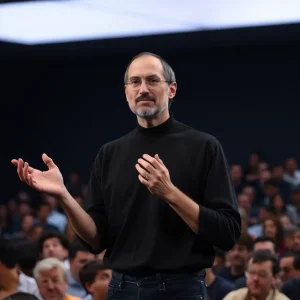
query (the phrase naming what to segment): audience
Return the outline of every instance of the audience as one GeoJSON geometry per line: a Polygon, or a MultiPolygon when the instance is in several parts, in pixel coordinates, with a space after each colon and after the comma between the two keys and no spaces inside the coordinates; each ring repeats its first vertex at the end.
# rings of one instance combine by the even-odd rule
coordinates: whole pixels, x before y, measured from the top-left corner
{"type": "MultiPolygon", "coordinates": [[[[254,152],[249,155],[248,167],[238,163],[231,164],[232,181],[236,192],[242,223],[242,235],[232,250],[225,252],[215,248],[215,259],[212,268],[206,269],[206,286],[209,300],[234,299],[258,299],[262,300],[277,299],[300,299],[300,176],[297,160],[293,157],[287,158],[284,164],[270,165],[259,152],[254,152]]],[[[61,207],[53,196],[42,194],[37,196],[21,190],[4,205],[0,205],[0,281],[0,299],[37,299],[71,299],[75,297],[87,300],[99,300],[106,299],[108,286],[112,275],[111,270],[106,269],[103,263],[104,251],[95,256],[80,244],[61,207]],[[52,280],[54,275],[60,277],[59,281],[52,280]]],[[[75,200],[82,206],[87,190],[87,185],[83,183],[78,173],[71,172],[67,185],[75,200]]]]}

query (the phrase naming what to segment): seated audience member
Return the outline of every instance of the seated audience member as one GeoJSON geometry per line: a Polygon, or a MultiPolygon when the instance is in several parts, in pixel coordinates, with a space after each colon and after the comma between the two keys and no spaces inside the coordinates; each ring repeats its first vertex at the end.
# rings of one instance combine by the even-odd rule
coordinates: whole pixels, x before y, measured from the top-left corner
{"type": "Polygon", "coordinates": [[[253,245],[253,241],[250,235],[246,234],[242,234],[240,238],[232,250],[228,251],[228,258],[230,265],[229,267],[225,267],[221,269],[216,271],[216,275],[224,278],[232,283],[236,280],[241,277],[245,277],[245,274],[247,262],[252,250],[253,245]]]}
{"type": "Polygon", "coordinates": [[[21,271],[26,275],[30,277],[33,277],[33,270],[39,258],[39,253],[38,248],[36,244],[31,242],[23,242],[17,244],[18,258],[18,265],[21,271]]]}
{"type": "Polygon", "coordinates": [[[270,205],[270,209],[272,213],[273,214],[278,217],[279,217],[284,214],[288,216],[291,221],[291,223],[296,224],[298,218],[296,209],[293,205],[287,204],[285,202],[282,196],[278,194],[273,198],[271,200],[270,205]]]}
{"type": "Polygon", "coordinates": [[[284,283],[289,280],[293,278],[300,278],[300,255],[295,253],[296,252],[289,252],[291,253],[286,253],[280,260],[280,273],[279,273],[282,283],[284,283]]]}
{"type": "Polygon", "coordinates": [[[15,293],[2,299],[3,300],[39,300],[36,296],[28,293],[20,292],[16,292],[18,293],[15,293]]]}
{"type": "Polygon", "coordinates": [[[47,202],[43,201],[39,204],[39,206],[37,212],[37,217],[35,221],[35,224],[38,224],[42,226],[44,231],[59,231],[58,227],[53,225],[48,222],[48,218],[50,215],[52,210],[50,206],[47,202]]]}
{"type": "Polygon", "coordinates": [[[43,258],[55,257],[56,258],[64,262],[65,265],[68,270],[70,267],[68,258],[69,254],[69,243],[66,237],[62,234],[58,232],[44,232],[41,236],[38,243],[39,245],[39,250],[42,257],[43,258]]]}
{"type": "Polygon", "coordinates": [[[273,216],[264,221],[263,226],[263,235],[270,238],[274,239],[276,247],[277,254],[282,254],[284,251],[284,232],[279,219],[277,217],[273,216]]]}
{"type": "Polygon", "coordinates": [[[284,170],[284,166],[281,164],[277,164],[272,166],[272,178],[278,180],[279,184],[279,194],[283,196],[287,201],[287,203],[290,203],[291,185],[286,182],[283,180],[284,170]]]}
{"type": "Polygon", "coordinates": [[[34,270],[34,277],[37,283],[39,289],[40,295],[43,300],[79,300],[80,298],[72,296],[67,294],[68,284],[68,276],[67,271],[64,265],[64,263],[56,258],[47,258],[38,262],[34,270]]]}
{"type": "Polygon", "coordinates": [[[58,204],[56,198],[51,195],[45,194],[43,196],[44,201],[49,204],[50,209],[50,213],[47,218],[47,220],[48,224],[52,225],[58,228],[59,231],[63,233],[65,230],[67,223],[67,217],[62,213],[58,211],[58,204]]]}
{"type": "Polygon", "coordinates": [[[291,221],[287,215],[284,214],[280,216],[280,221],[282,226],[284,230],[290,226],[291,225],[292,225],[291,221]]]}
{"type": "Polygon", "coordinates": [[[38,289],[37,285],[34,279],[27,276],[20,271],[17,265],[18,259],[18,253],[15,247],[12,242],[1,238],[0,243],[0,299],[13,294],[17,292],[24,292],[32,294],[38,297],[39,296],[38,289]]]}
{"type": "MultiPolygon", "coordinates": [[[[264,236],[257,238],[254,242],[253,251],[262,250],[269,250],[271,253],[276,254],[276,248],[274,240],[268,237],[265,237],[264,236]]],[[[244,277],[237,279],[235,282],[235,289],[239,289],[245,287],[246,287],[246,277],[244,277]]],[[[247,272],[246,275],[247,277],[247,272]]]]}
{"type": "Polygon", "coordinates": [[[13,233],[9,238],[17,241],[25,241],[30,239],[30,233],[34,223],[34,218],[32,214],[26,214],[22,216],[20,220],[21,226],[21,231],[13,233]]]}
{"type": "Polygon", "coordinates": [[[103,261],[98,259],[91,260],[86,262],[79,272],[79,276],[81,284],[85,288],[88,295],[84,300],[102,300],[107,299],[108,286],[112,277],[112,271],[104,266],[103,261]]]}
{"type": "Polygon", "coordinates": [[[297,224],[300,225],[300,185],[297,185],[292,187],[290,196],[291,200],[291,202],[294,206],[297,212],[297,224]]]}
{"type": "Polygon", "coordinates": [[[222,299],[230,292],[234,290],[234,284],[231,282],[221,277],[216,275],[213,273],[212,269],[206,269],[206,275],[205,280],[207,288],[207,293],[210,300],[217,300],[222,299]]]}
{"type": "Polygon", "coordinates": [[[270,299],[275,300],[290,300],[276,288],[277,277],[279,270],[278,259],[276,255],[272,253],[268,250],[256,250],[252,255],[249,260],[248,264],[247,287],[236,290],[229,293],[223,300],[242,300],[253,299],[268,300],[270,299]]]}
{"type": "Polygon", "coordinates": [[[248,229],[248,233],[255,238],[256,238],[263,235],[263,223],[268,219],[271,217],[271,213],[268,206],[269,205],[261,204],[259,208],[258,219],[258,223],[249,227],[248,229]]]}
{"type": "Polygon", "coordinates": [[[74,243],[70,245],[69,252],[70,269],[68,272],[68,278],[69,286],[67,292],[69,294],[80,298],[84,298],[87,296],[86,289],[81,285],[79,277],[79,272],[82,267],[87,261],[92,260],[96,257],[92,254],[79,242],[74,242],[74,243]]]}
{"type": "Polygon", "coordinates": [[[289,298],[289,299],[294,300],[299,300],[300,296],[300,277],[296,278],[294,278],[287,281],[283,284],[281,288],[281,292],[289,298]]]}
{"type": "Polygon", "coordinates": [[[287,252],[295,251],[300,253],[300,229],[298,226],[294,225],[289,225],[284,231],[284,241],[285,251],[281,254],[283,255],[287,252]]]}

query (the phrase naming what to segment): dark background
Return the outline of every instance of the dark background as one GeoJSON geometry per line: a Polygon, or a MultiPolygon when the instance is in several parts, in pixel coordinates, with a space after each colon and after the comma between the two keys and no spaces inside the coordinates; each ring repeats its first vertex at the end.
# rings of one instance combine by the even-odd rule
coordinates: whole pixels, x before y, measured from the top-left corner
{"type": "Polygon", "coordinates": [[[123,88],[123,75],[128,62],[132,56],[142,51],[151,51],[163,56],[175,70],[178,84],[178,92],[172,108],[175,118],[182,122],[216,136],[222,143],[230,163],[235,162],[247,164],[248,155],[254,151],[261,151],[269,163],[283,162],[286,157],[290,155],[300,158],[299,129],[299,113],[300,25],[290,25],[181,34],[39,46],[28,46],[5,43],[0,43],[1,82],[1,126],[2,130],[1,161],[1,183],[2,197],[0,202],[6,202],[10,197],[15,195],[23,185],[19,183],[15,168],[10,163],[10,159],[22,157],[35,167],[44,168],[40,155],[45,152],[54,159],[65,177],[72,170],[78,170],[86,182],[94,159],[102,144],[119,137],[136,126],[136,119],[127,106],[123,88]]]}

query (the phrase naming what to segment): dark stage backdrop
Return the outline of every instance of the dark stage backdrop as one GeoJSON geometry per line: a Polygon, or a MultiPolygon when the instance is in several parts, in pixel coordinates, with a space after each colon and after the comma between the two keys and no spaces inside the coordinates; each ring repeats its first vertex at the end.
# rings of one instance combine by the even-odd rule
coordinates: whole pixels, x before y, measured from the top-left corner
{"type": "Polygon", "coordinates": [[[230,162],[240,162],[246,164],[249,153],[253,151],[261,151],[269,162],[282,162],[287,155],[294,155],[300,159],[299,127],[299,91],[300,47],[298,39],[299,26],[268,29],[237,30],[225,32],[138,38],[113,41],[102,41],[38,47],[28,47],[15,45],[1,44],[1,98],[2,102],[1,119],[2,136],[1,151],[1,202],[5,202],[21,188],[15,169],[10,163],[12,157],[22,157],[35,167],[44,168],[40,156],[44,151],[53,158],[65,177],[71,170],[78,170],[86,182],[94,159],[102,144],[119,137],[136,126],[136,119],[127,106],[123,88],[123,75],[127,64],[131,57],[141,51],[153,51],[165,57],[173,67],[176,73],[178,85],[178,93],[172,108],[175,118],[189,125],[214,135],[221,141],[230,162]]]}

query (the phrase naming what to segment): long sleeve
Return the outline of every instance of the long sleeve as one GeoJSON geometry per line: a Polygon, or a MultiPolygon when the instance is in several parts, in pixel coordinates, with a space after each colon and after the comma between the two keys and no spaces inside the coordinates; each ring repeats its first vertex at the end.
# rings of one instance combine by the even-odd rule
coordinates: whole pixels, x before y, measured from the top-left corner
{"type": "Polygon", "coordinates": [[[88,194],[85,200],[85,205],[87,213],[89,214],[94,221],[96,225],[97,230],[100,240],[100,248],[96,250],[92,248],[86,243],[80,239],[89,249],[91,253],[97,254],[101,252],[107,248],[108,240],[108,229],[107,218],[105,209],[103,192],[101,182],[102,166],[103,154],[101,150],[97,156],[92,169],[88,186],[88,194]]]}
{"type": "Polygon", "coordinates": [[[208,143],[206,151],[208,151],[207,159],[209,159],[207,177],[207,181],[205,187],[203,205],[200,206],[198,235],[210,242],[214,246],[226,251],[231,250],[239,238],[241,233],[241,219],[238,211],[238,207],[235,193],[233,187],[227,162],[223,149],[219,142],[215,139],[211,139],[208,143]]]}

